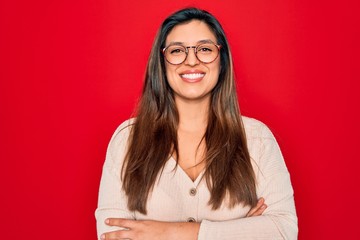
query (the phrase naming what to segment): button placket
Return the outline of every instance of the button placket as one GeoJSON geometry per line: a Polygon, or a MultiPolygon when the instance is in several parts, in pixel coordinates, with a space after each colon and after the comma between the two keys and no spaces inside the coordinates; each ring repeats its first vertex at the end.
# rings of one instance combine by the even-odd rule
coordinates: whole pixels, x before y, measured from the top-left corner
{"type": "MultiPolygon", "coordinates": [[[[197,216],[198,206],[197,204],[192,204],[192,205],[194,208],[188,213],[191,213],[187,216],[190,216],[185,220],[188,222],[196,222],[196,221],[195,217],[197,216]]],[[[188,191],[191,201],[191,202],[196,201],[193,203],[198,202],[198,196],[196,196],[198,193],[196,186],[194,186],[189,189],[189,193],[188,191]]]]}

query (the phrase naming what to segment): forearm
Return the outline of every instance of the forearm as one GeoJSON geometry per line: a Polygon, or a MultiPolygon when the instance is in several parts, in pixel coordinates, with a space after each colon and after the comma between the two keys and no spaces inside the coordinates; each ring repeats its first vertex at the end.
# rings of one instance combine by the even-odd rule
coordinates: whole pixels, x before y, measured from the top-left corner
{"type": "Polygon", "coordinates": [[[217,222],[204,220],[202,222],[199,231],[198,240],[212,240],[219,239],[228,240],[239,239],[243,240],[252,239],[268,239],[275,240],[273,239],[290,240],[297,239],[297,219],[291,215],[285,216],[264,215],[262,216],[252,217],[233,220],[217,222]]]}
{"type": "Polygon", "coordinates": [[[121,228],[114,231],[104,233],[99,238],[103,240],[117,239],[148,240],[154,239],[163,240],[197,240],[200,226],[200,223],[178,222],[167,222],[147,220],[133,220],[118,218],[109,218],[104,222],[110,227],[116,227],[121,228]]]}
{"type": "Polygon", "coordinates": [[[180,222],[178,223],[170,223],[168,224],[172,225],[172,232],[168,239],[177,240],[177,239],[182,240],[197,240],[200,227],[200,223],[180,222]]]}

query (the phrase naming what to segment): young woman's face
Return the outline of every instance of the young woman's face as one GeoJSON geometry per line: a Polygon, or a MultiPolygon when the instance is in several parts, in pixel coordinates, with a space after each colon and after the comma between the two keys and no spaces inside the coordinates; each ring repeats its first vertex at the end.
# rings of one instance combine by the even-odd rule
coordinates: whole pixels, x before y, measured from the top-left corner
{"type": "MultiPolygon", "coordinates": [[[[220,70],[220,53],[214,61],[210,63],[202,63],[196,56],[193,48],[188,48],[188,54],[186,60],[182,63],[178,65],[173,65],[166,61],[166,74],[168,82],[174,92],[175,100],[197,100],[210,99],[211,90],[214,88],[218,81],[220,70]]],[[[165,47],[175,43],[180,44],[186,47],[191,46],[196,46],[200,43],[210,41],[216,44],[217,42],[215,36],[206,23],[198,20],[193,20],[187,23],[178,25],[173,28],[168,35],[166,40],[165,47]]]]}

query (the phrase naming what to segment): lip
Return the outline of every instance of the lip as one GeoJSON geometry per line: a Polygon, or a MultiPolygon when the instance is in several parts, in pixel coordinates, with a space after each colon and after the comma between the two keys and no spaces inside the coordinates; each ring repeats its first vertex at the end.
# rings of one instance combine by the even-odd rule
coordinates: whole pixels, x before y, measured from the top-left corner
{"type": "Polygon", "coordinates": [[[193,69],[195,70],[189,70],[183,71],[179,74],[182,80],[186,82],[193,83],[198,82],[202,80],[206,74],[204,71],[193,69]]]}

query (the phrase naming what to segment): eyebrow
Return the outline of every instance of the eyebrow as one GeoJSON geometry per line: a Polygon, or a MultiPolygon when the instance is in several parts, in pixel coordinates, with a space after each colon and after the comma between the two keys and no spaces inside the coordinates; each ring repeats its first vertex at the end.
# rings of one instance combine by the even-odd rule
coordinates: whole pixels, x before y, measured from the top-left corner
{"type": "MultiPolygon", "coordinates": [[[[196,43],[196,45],[204,43],[214,43],[212,40],[208,39],[204,39],[199,41],[196,43]]],[[[171,42],[166,46],[177,45],[184,45],[184,42],[171,42]]]]}

